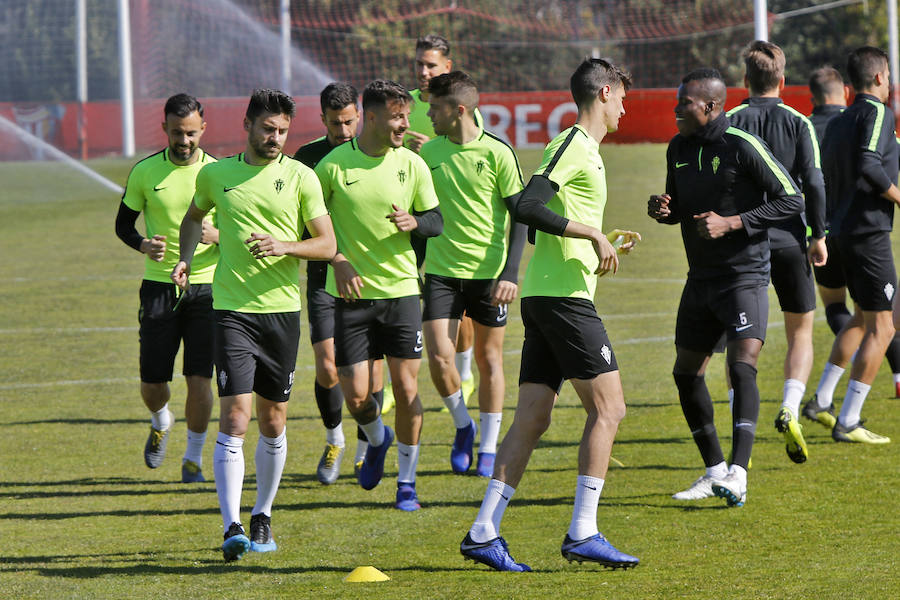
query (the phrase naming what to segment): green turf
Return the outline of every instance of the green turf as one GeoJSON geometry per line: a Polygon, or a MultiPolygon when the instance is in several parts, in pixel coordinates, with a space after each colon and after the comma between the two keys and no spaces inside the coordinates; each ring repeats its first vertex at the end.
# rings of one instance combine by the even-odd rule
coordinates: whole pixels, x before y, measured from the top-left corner
{"type": "MultiPolygon", "coordinates": [[[[612,453],[625,466],[610,468],[598,515],[600,528],[617,547],[642,559],[637,570],[612,572],[565,562],[558,551],[569,522],[583,412],[570,387],[564,387],[551,427],[538,447],[502,525],[514,556],[536,568],[532,575],[498,574],[462,561],[457,546],[476,514],[486,481],[450,475],[447,461],[453,427],[423,369],[420,388],[426,409],[418,487],[424,510],[409,515],[392,509],[396,453],[390,452],[386,482],[369,493],[355,485],[349,458],[337,485],[323,488],[313,476],[324,438],[312,396],[313,370],[305,323],[288,429],[290,455],[272,519],[279,550],[225,565],[220,557],[221,525],[213,483],[180,485],[179,468],[185,441],[182,380],[173,382],[173,409],[179,416],[163,467],[150,472],[141,458],[149,420],[138,396],[136,311],[142,259],[113,235],[117,196],[60,165],[0,164],[0,256],[0,496],[0,598],[240,597],[393,598],[891,598],[899,596],[897,474],[900,414],[887,367],[880,372],[864,411],[874,430],[896,439],[886,447],[837,445],[818,424],[805,425],[811,457],[804,465],[791,464],[771,423],[780,403],[784,344],[781,314],[772,302],[770,337],[760,360],[761,415],[746,507],[727,510],[719,498],[683,505],[669,498],[699,475],[702,466],[680,412],[672,379],[674,316],[686,267],[678,228],[657,225],[644,215],[647,196],[664,188],[663,145],[605,146],[610,193],[605,226],[638,229],[645,239],[614,276],[601,279],[597,301],[617,353],[629,409],[612,453]],[[376,584],[345,584],[342,578],[359,565],[375,565],[392,579],[376,584]]],[[[513,306],[507,336],[505,431],[512,419],[522,328],[517,306],[513,306]]],[[[708,378],[726,451],[731,436],[720,357],[716,357],[708,378]]],[[[832,339],[819,308],[816,324],[816,360],[809,387],[815,386],[832,339]]],[[[251,432],[246,443],[245,522],[255,496],[253,456],[257,435],[251,432]]],[[[89,165],[121,184],[132,161],[104,160],[89,165]]],[[[520,152],[525,173],[537,167],[540,151],[520,152]]],[[[211,479],[212,434],[204,452],[205,471],[211,479]]],[[[352,452],[354,432],[347,419],[344,429],[352,452]]]]}

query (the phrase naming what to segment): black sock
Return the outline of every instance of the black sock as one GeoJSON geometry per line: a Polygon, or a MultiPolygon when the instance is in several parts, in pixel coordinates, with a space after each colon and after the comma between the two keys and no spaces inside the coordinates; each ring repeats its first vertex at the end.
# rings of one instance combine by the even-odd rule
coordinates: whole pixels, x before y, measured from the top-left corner
{"type": "MultiPolygon", "coordinates": [[[[378,405],[379,409],[379,416],[383,405],[384,394],[383,389],[372,393],[372,397],[378,405]]],[[[368,441],[367,437],[359,425],[357,428],[357,439],[361,441],[368,441]]]]}
{"type": "Polygon", "coordinates": [[[684,415],[706,467],[710,467],[722,463],[724,460],[714,423],[714,414],[712,402],[703,375],[679,374],[673,374],[679,393],[679,397],[684,415]]]}
{"type": "Polygon", "coordinates": [[[893,374],[900,372],[900,334],[895,334],[886,351],[886,356],[893,374]]]}
{"type": "Polygon", "coordinates": [[[852,317],[846,305],[841,302],[837,302],[825,306],[826,320],[830,328],[836,336],[843,327],[852,317]]]}
{"type": "Polygon", "coordinates": [[[760,397],[756,382],[757,368],[743,362],[736,362],[730,365],[730,372],[734,390],[733,417],[733,442],[732,463],[747,469],[752,451],[760,405],[760,397]]]}
{"type": "Polygon", "coordinates": [[[339,384],[331,388],[326,388],[322,386],[316,381],[314,387],[316,401],[323,424],[328,429],[333,429],[342,423],[342,417],[343,395],[339,384]]]}

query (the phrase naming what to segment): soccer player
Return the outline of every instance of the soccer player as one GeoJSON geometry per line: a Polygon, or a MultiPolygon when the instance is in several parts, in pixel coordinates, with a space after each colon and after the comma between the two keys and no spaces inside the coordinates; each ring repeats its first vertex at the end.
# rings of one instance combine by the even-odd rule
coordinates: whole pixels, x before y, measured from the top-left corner
{"type": "Polygon", "coordinates": [[[431,102],[429,112],[437,137],[424,145],[419,153],[430,168],[445,223],[443,234],[429,241],[426,252],[423,321],[429,368],[435,385],[454,421],[456,429],[450,460],[453,472],[466,473],[472,464],[474,437],[479,428],[481,433],[476,471],[479,476],[491,477],[501,421],[505,386],[503,370],[503,341],[509,305],[517,295],[518,268],[527,232],[525,225],[510,222],[509,213],[523,187],[522,175],[514,152],[507,144],[477,124],[473,115],[478,103],[478,90],[473,80],[463,72],[455,71],[431,79],[429,83],[431,102]],[[475,355],[481,377],[479,391],[480,429],[470,417],[462,394],[460,376],[453,361],[461,317],[465,310],[474,322],[475,355]],[[504,235],[510,226],[508,244],[504,235]]]}
{"type": "Polygon", "coordinates": [[[316,167],[325,200],[334,222],[338,251],[331,263],[325,289],[337,298],[335,313],[335,362],[347,407],[365,433],[369,443],[357,480],[364,489],[373,489],[382,479],[386,453],[394,438],[394,431],[382,422],[380,408],[373,397],[372,362],[386,356],[394,388],[399,470],[395,508],[407,511],[420,509],[415,486],[415,475],[423,410],[417,389],[417,377],[423,346],[416,257],[410,242],[411,235],[430,237],[440,234],[443,225],[428,166],[418,155],[402,146],[412,98],[403,86],[387,80],[374,80],[362,91],[363,127],[359,137],[334,149],[316,167]]]}
{"type": "Polygon", "coordinates": [[[195,262],[195,286],[182,297],[168,277],[179,255],[178,232],[181,220],[194,195],[195,181],[200,168],[216,160],[198,147],[207,124],[203,121],[203,108],[196,98],[182,93],[170,97],[165,104],[162,128],[168,139],[168,147],[137,163],[130,173],[116,220],[116,233],[123,242],[146,255],[145,272],[140,291],[140,354],[141,396],[151,415],[151,430],[144,449],[144,461],[149,468],[157,468],[162,464],[174,418],[168,407],[175,358],[182,340],[184,344],[183,369],[187,390],[185,413],[187,424],[187,446],[182,462],[182,482],[203,482],[202,453],[213,402],[211,387],[213,363],[213,311],[210,285],[218,256],[218,232],[207,219],[202,222],[201,244],[195,262]],[[143,211],[147,237],[136,231],[136,220],[143,211]]]}
{"type": "Polygon", "coordinates": [[[820,165],[818,145],[812,123],[798,111],[783,103],[779,95],[784,87],[785,56],[781,48],[771,42],[756,40],[743,51],[745,70],[744,82],[751,95],[726,115],[733,126],[756,135],[767,143],[772,153],[802,187],[805,200],[805,217],[798,215],[774,225],[768,229],[772,280],[784,317],[787,351],[784,361],[784,380],[782,405],[775,419],[775,427],[784,437],[788,457],[795,463],[804,463],[809,456],[799,420],[800,409],[813,361],[813,328],[815,304],[815,288],[811,265],[822,266],[827,261],[824,182],[820,165]],[[812,232],[807,249],[807,224],[812,232]]]}
{"type": "MultiPolygon", "coordinates": [[[[335,298],[325,290],[327,262],[310,260],[307,264],[307,284],[306,293],[308,317],[316,371],[314,389],[316,401],[326,432],[326,445],[317,467],[317,479],[323,484],[333,484],[339,477],[341,460],[344,452],[345,440],[342,428],[342,409],[344,401],[334,360],[334,310],[335,298]]],[[[346,83],[335,82],[325,87],[320,94],[321,117],[327,134],[300,147],[293,157],[312,169],[334,148],[355,137],[358,129],[359,113],[357,105],[359,95],[355,87],[346,83]]],[[[374,365],[373,374],[376,399],[381,406],[383,397],[381,360],[374,365]]],[[[361,461],[368,445],[364,433],[359,429],[355,463],[361,461]]],[[[306,230],[303,237],[310,236],[306,230]]]]}
{"type": "Polygon", "coordinates": [[[895,203],[900,203],[900,191],[896,184],[898,173],[898,149],[893,111],[885,105],[891,94],[888,56],[878,48],[865,46],[851,52],[847,65],[848,76],[857,94],[852,104],[828,124],[822,147],[823,164],[830,215],[830,228],[850,294],[862,313],[862,323],[850,321],[837,335],[814,397],[804,408],[804,414],[831,428],[833,440],[885,445],[890,439],[862,427],[860,416],[863,405],[889,343],[896,333],[891,313],[897,282],[890,241],[895,203]],[[840,377],[855,351],[847,391],[838,418],[833,415],[833,393],[840,377]]]}
{"type": "Polygon", "coordinates": [[[673,373],[684,415],[705,464],[707,472],[674,498],[691,500],[719,495],[731,506],[743,506],[747,488],[747,469],[754,439],[760,401],[756,380],[758,354],[764,342],[768,316],[769,242],[767,227],[797,215],[803,209],[803,199],[794,181],[760,139],[731,125],[723,110],[727,90],[718,70],[698,69],[685,76],[678,90],[675,118],[679,133],[670,141],[667,154],[666,193],[649,197],[648,215],[663,224],[680,224],[689,269],[677,315],[675,336],[676,358],[673,373]],[[727,361],[734,389],[732,465],[727,467],[719,442],[713,417],[713,407],[703,375],[713,350],[724,332],[727,340],[727,361]]]}
{"type": "MultiPolygon", "coordinates": [[[[418,153],[423,144],[437,135],[428,114],[431,96],[430,91],[430,81],[436,77],[450,72],[452,68],[451,52],[449,43],[444,37],[434,34],[429,34],[417,39],[415,50],[415,77],[420,87],[409,91],[414,100],[409,117],[410,124],[406,134],[406,146],[418,153]]],[[[472,370],[474,335],[472,319],[466,314],[462,315],[458,330],[455,359],[455,365],[460,376],[464,402],[467,404],[476,387],[472,370]]],[[[425,240],[414,239],[413,244],[420,267],[425,255],[425,240]]],[[[482,126],[482,118],[476,106],[473,116],[477,125],[482,126]]]]}
{"type": "Polygon", "coordinates": [[[271,513],[286,458],[286,405],[293,385],[300,329],[299,259],[324,260],[335,255],[334,234],[315,174],[307,167],[281,153],[296,106],[290,96],[276,90],[260,89],[253,91],[243,122],[248,141],[244,152],[204,167],[198,176],[196,194],[182,222],[180,234],[180,260],[171,273],[173,282],[187,291],[203,216],[215,206],[220,232],[220,257],[212,284],[216,327],[215,359],[220,401],[220,420],[214,459],[216,488],[225,531],[222,548],[225,561],[237,560],[248,550],[267,552],[277,549],[271,530],[271,513]],[[255,454],[257,498],[251,514],[249,540],[240,522],[240,505],[244,473],[243,444],[251,416],[254,392],[260,434],[255,454]],[[311,238],[300,240],[305,226],[311,238]]]}
{"type": "Polygon", "coordinates": [[[598,275],[618,270],[617,250],[610,241],[622,237],[620,251],[628,251],[640,237],[637,233],[615,230],[606,236],[601,231],[607,195],[604,166],[598,146],[607,133],[617,130],[619,120],[625,113],[623,102],[631,81],[630,75],[606,59],[585,59],[570,78],[570,89],[578,109],[577,122],[554,138],[545,149],[542,163],[526,187],[516,208],[515,219],[537,229],[534,255],[528,266],[522,288],[521,310],[525,328],[519,383],[519,398],[514,420],[497,453],[495,467],[478,515],[459,547],[463,556],[501,571],[531,571],[530,567],[511,558],[505,539],[499,536],[500,522],[539,439],[550,424],[552,409],[564,380],[569,379],[588,414],[579,449],[578,472],[572,518],[560,551],[567,560],[594,561],[609,567],[629,568],[638,564],[637,558],[618,551],[598,532],[596,513],[616,431],[626,409],[615,354],[593,303],[598,275]]]}

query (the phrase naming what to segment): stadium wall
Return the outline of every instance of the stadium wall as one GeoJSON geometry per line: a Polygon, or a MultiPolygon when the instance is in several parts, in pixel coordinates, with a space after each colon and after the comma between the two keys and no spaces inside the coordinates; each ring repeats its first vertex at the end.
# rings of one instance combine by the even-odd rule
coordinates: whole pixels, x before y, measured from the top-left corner
{"type": "MultiPolygon", "coordinates": [[[[574,123],[576,110],[568,91],[482,93],[480,108],[485,118],[487,128],[505,138],[516,148],[541,148],[559,132],[574,123]]],[[[625,106],[628,115],[622,119],[620,129],[606,139],[609,143],[667,142],[676,132],[673,115],[676,89],[639,89],[629,91],[625,106]]],[[[79,156],[78,103],[66,103],[47,105],[18,105],[0,102],[0,114],[73,156],[79,156]]],[[[204,98],[205,116],[208,125],[202,144],[207,151],[219,157],[243,151],[246,138],[241,125],[247,101],[244,97],[229,98],[204,98]]],[[[119,102],[88,102],[84,108],[88,157],[115,155],[121,152],[121,123],[119,102]]],[[[135,105],[136,145],[140,152],[156,150],[166,144],[161,128],[163,100],[142,100],[135,105]]],[[[323,135],[318,97],[297,97],[297,115],[292,124],[286,150],[291,153],[303,143],[323,135]]],[[[805,86],[788,86],[783,93],[784,101],[806,115],[811,111],[809,92],[805,86]]],[[[39,158],[27,144],[8,143],[0,147],[0,160],[17,160],[39,158]]],[[[729,88],[727,109],[737,104],[747,95],[744,88],[729,88]]]]}

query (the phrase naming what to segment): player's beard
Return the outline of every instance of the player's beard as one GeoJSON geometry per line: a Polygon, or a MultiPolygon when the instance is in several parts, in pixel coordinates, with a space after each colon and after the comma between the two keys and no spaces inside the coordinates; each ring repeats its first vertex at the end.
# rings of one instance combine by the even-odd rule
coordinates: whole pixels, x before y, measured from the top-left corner
{"type": "Polygon", "coordinates": [[[281,153],[281,146],[273,143],[254,143],[252,146],[255,153],[261,158],[274,159],[281,153]]]}
{"type": "Polygon", "coordinates": [[[190,159],[193,155],[197,148],[198,147],[194,145],[184,146],[171,146],[170,144],[169,150],[175,157],[179,161],[186,161],[190,159]]]}

